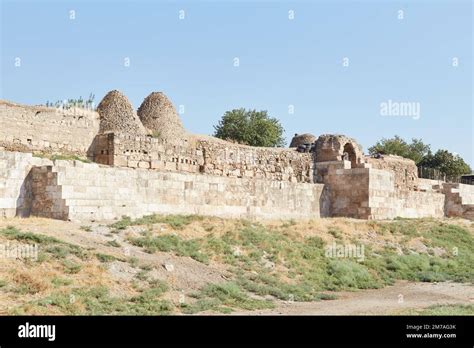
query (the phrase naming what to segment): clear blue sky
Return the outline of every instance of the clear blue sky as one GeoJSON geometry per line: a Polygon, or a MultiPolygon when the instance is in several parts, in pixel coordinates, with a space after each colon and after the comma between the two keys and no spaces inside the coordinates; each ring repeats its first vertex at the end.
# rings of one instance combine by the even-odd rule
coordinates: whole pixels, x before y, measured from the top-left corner
{"type": "Polygon", "coordinates": [[[152,91],[164,91],[176,106],[185,105],[183,121],[188,131],[212,135],[213,127],[226,110],[242,107],[268,110],[271,115],[280,119],[288,141],[294,133],[341,133],[356,138],[366,150],[379,139],[397,134],[407,139],[421,138],[435,149],[445,148],[464,157],[470,165],[474,166],[473,119],[473,50],[472,1],[455,0],[403,1],[170,1],[13,1],[1,0],[1,83],[0,98],[27,104],[36,104],[95,93],[97,104],[108,90],[118,89],[127,95],[135,107],[152,91]],[[380,102],[389,101],[420,103],[420,118],[415,121],[412,117],[380,116],[380,102]],[[179,10],[185,10],[185,20],[179,20],[179,10]],[[343,57],[349,58],[349,67],[343,67],[343,57]],[[234,67],[234,57],[239,57],[240,67],[234,67]],[[21,67],[15,67],[16,57],[21,58],[21,67]],[[130,58],[130,67],[124,67],[125,57],[130,58]],[[456,67],[451,66],[455,56],[460,64],[456,67]],[[290,9],[294,11],[294,20],[288,19],[290,9]],[[74,10],[76,19],[70,20],[70,10],[74,10]],[[403,10],[404,20],[398,19],[399,10],[403,10]],[[289,105],[294,105],[294,114],[289,114],[289,105]]]}

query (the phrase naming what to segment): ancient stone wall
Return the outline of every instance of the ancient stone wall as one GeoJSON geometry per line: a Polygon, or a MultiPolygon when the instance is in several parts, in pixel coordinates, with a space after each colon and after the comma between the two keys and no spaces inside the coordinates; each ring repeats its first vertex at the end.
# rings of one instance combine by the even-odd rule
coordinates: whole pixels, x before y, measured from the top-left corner
{"type": "Polygon", "coordinates": [[[197,140],[197,147],[202,151],[204,159],[204,168],[203,172],[207,174],[237,177],[258,178],[265,178],[271,180],[298,182],[314,182],[313,155],[310,153],[299,153],[293,149],[254,147],[225,142],[215,138],[209,137],[197,140]]]}
{"type": "Polygon", "coordinates": [[[433,191],[416,191],[396,186],[396,175],[391,171],[370,168],[368,171],[369,177],[369,206],[371,210],[371,219],[392,219],[398,217],[410,218],[433,217],[444,217],[444,212],[445,196],[441,193],[433,191]]]}
{"type": "Polygon", "coordinates": [[[394,174],[394,182],[395,188],[400,189],[414,189],[418,184],[418,176],[417,167],[414,161],[410,159],[404,158],[399,156],[389,155],[385,155],[380,158],[367,157],[366,160],[374,169],[380,169],[393,172],[394,174]]]}
{"type": "Polygon", "coordinates": [[[111,133],[97,136],[96,141],[94,161],[98,163],[118,166],[123,167],[153,169],[169,171],[186,172],[198,173],[203,162],[203,156],[201,151],[192,146],[188,145],[187,140],[183,140],[181,144],[171,143],[164,139],[147,136],[138,137],[121,134],[111,133]]]}
{"type": "Polygon", "coordinates": [[[461,184],[455,183],[443,183],[441,190],[445,195],[446,199],[445,206],[445,212],[446,216],[453,217],[463,217],[469,219],[474,220],[474,186],[470,185],[461,184]]]}
{"type": "Polygon", "coordinates": [[[417,184],[415,188],[416,190],[425,191],[430,191],[428,192],[434,191],[439,192],[440,187],[441,187],[444,182],[440,180],[435,180],[422,178],[418,178],[417,180],[417,184]]]}
{"type": "Polygon", "coordinates": [[[316,162],[323,162],[349,160],[351,163],[351,167],[354,168],[359,164],[364,162],[363,152],[361,146],[353,139],[343,135],[326,134],[318,136],[315,146],[315,156],[316,162]]]}
{"type": "Polygon", "coordinates": [[[474,204],[474,185],[460,184],[454,184],[454,188],[455,186],[459,191],[460,196],[462,201],[462,204],[474,204]]]}
{"type": "Polygon", "coordinates": [[[300,182],[313,182],[313,159],[311,153],[300,153],[292,149],[272,148],[261,148],[234,144],[210,137],[198,136],[192,136],[182,139],[180,143],[170,143],[165,139],[149,137],[139,137],[116,134],[107,134],[96,137],[96,153],[95,162],[124,167],[154,169],[170,171],[207,174],[218,176],[245,178],[256,178],[281,181],[300,182]]]}
{"type": "MultiPolygon", "coordinates": [[[[135,217],[156,213],[195,214],[240,218],[287,219],[307,219],[320,217],[320,202],[324,185],[316,184],[284,182],[259,179],[237,178],[230,178],[219,176],[165,172],[142,169],[117,168],[76,161],[54,161],[54,165],[48,165],[33,168],[33,175],[28,179],[32,181],[32,191],[31,214],[50,218],[81,220],[112,220],[124,215],[135,217]]],[[[18,170],[27,171],[24,162],[18,162],[18,170]]]]}
{"type": "Polygon", "coordinates": [[[363,219],[392,219],[398,217],[412,218],[431,217],[444,217],[445,194],[434,191],[415,191],[395,186],[395,174],[391,171],[371,168],[369,163],[359,168],[352,168],[348,161],[343,162],[327,162],[325,168],[327,172],[323,179],[330,193],[330,208],[331,216],[344,216],[363,219]]]}
{"type": "Polygon", "coordinates": [[[335,162],[327,162],[325,168],[327,171],[324,177],[324,183],[326,184],[330,199],[330,209],[331,216],[338,217],[348,217],[364,219],[370,218],[369,197],[369,169],[365,168],[359,168],[351,169],[351,163],[348,161],[335,162]]]}
{"type": "Polygon", "coordinates": [[[155,213],[175,213],[213,215],[225,217],[270,218],[314,218],[328,216],[336,216],[369,219],[391,219],[397,217],[412,218],[454,216],[474,219],[473,187],[468,185],[443,183],[440,188],[436,185],[421,191],[396,189],[394,172],[370,168],[369,163],[364,167],[352,168],[349,161],[328,163],[324,184],[301,183],[266,179],[229,177],[144,169],[120,168],[76,161],[53,161],[35,157],[27,153],[0,151],[0,216],[6,217],[31,215],[62,219],[85,219],[110,220],[124,215],[137,216],[155,213]]]}
{"type": "Polygon", "coordinates": [[[40,166],[32,168],[29,175],[25,181],[30,189],[30,195],[31,197],[28,210],[30,215],[35,216],[63,220],[67,220],[69,217],[69,208],[67,205],[62,193],[62,186],[58,184],[58,175],[56,171],[53,171],[53,165],[49,165],[47,166],[40,166]]]}
{"type": "Polygon", "coordinates": [[[31,170],[34,166],[39,166],[50,165],[53,163],[49,160],[35,157],[30,153],[0,151],[0,217],[26,216],[30,214],[32,201],[30,174],[31,170]]]}
{"type": "Polygon", "coordinates": [[[99,129],[99,115],[94,111],[76,108],[67,110],[38,106],[30,106],[20,105],[0,100],[0,147],[4,147],[6,150],[15,151],[31,152],[35,151],[49,153],[74,154],[85,157],[99,129]]]}
{"type": "MultiPolygon", "coordinates": [[[[0,101],[0,216],[25,216],[34,215],[64,219],[72,217],[77,218],[111,219],[125,215],[135,216],[153,213],[191,213],[232,217],[288,218],[310,218],[322,216],[341,216],[368,219],[378,219],[456,216],[474,219],[474,186],[419,179],[414,161],[395,156],[384,156],[378,159],[363,156],[361,147],[351,138],[340,135],[323,135],[317,138],[313,152],[299,152],[294,149],[254,147],[227,142],[217,138],[186,133],[170,101],[161,93],[154,93],[145,99],[140,111],[140,116],[150,129],[145,128],[125,96],[114,90],[104,98],[99,107],[100,113],[79,109],[63,110],[39,106],[31,107],[0,101]],[[92,158],[96,163],[50,161],[32,156],[31,152],[71,154],[92,158]],[[2,151],[6,149],[25,153],[2,151]]],[[[305,134],[294,140],[305,141],[316,138],[305,134]]]]}

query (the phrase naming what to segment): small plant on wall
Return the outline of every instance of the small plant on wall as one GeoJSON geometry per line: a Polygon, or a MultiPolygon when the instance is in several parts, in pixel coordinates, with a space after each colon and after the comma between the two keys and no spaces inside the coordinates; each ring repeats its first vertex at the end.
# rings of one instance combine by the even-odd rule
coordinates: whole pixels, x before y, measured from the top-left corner
{"type": "Polygon", "coordinates": [[[75,99],[59,100],[53,103],[54,102],[47,101],[45,105],[48,107],[53,107],[65,109],[77,108],[81,108],[86,109],[95,110],[95,106],[94,102],[95,96],[92,92],[87,99],[83,99],[81,95],[78,99],[75,99]]]}

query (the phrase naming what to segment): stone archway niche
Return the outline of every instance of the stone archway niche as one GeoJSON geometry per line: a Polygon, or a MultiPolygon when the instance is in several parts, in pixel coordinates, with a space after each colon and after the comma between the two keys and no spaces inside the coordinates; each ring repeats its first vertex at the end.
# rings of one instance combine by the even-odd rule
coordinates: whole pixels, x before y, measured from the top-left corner
{"type": "Polygon", "coordinates": [[[355,150],[352,144],[350,143],[346,143],[343,148],[343,159],[345,160],[349,160],[351,163],[351,168],[355,168],[357,163],[357,156],[355,152],[355,150]]]}

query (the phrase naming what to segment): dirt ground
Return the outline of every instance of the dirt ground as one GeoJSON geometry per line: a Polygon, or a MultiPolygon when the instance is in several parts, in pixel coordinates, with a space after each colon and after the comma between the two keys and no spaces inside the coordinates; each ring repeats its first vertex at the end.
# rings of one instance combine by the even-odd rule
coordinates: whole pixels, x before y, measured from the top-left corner
{"type": "Polygon", "coordinates": [[[458,304],[474,304],[474,286],[462,283],[423,283],[400,281],[394,285],[380,289],[373,289],[354,292],[342,292],[334,293],[339,297],[335,300],[314,302],[287,302],[279,301],[275,309],[249,312],[236,312],[232,314],[243,315],[247,314],[258,315],[394,315],[399,314],[408,309],[420,309],[435,305],[458,304]]]}

